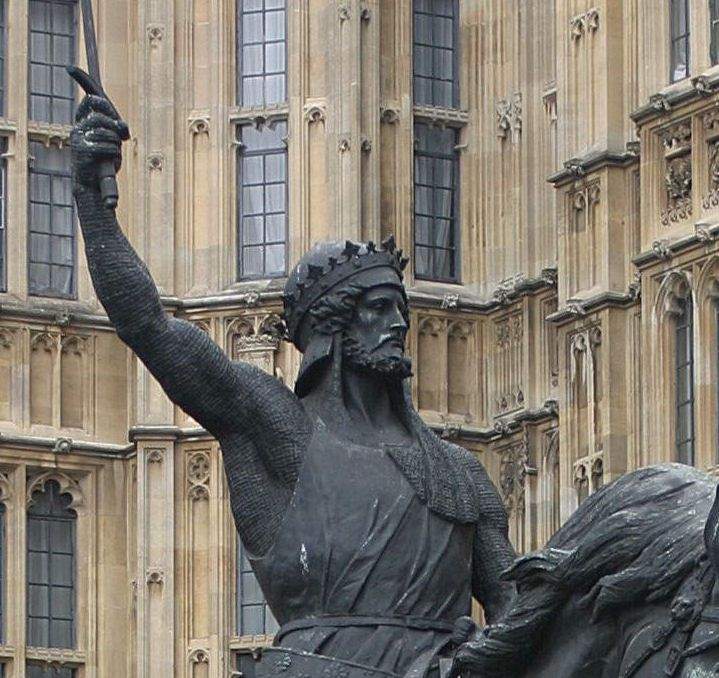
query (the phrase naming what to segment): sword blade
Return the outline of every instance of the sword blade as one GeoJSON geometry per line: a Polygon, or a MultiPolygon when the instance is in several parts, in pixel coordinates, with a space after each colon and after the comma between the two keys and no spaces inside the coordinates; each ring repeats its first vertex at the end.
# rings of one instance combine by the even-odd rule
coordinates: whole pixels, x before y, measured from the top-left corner
{"type": "Polygon", "coordinates": [[[89,75],[102,90],[97,42],[95,30],[93,10],[91,0],[81,0],[81,6],[84,37],[89,75]]]}

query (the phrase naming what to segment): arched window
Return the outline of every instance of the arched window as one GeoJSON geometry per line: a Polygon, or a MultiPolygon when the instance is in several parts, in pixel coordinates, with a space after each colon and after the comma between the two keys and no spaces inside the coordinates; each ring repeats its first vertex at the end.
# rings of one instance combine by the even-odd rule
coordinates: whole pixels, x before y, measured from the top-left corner
{"type": "Polygon", "coordinates": [[[719,0],[709,0],[710,24],[710,52],[711,64],[715,65],[719,63],[719,0]]]}
{"type": "Polygon", "coordinates": [[[279,627],[266,602],[264,596],[238,537],[237,560],[237,596],[236,613],[237,635],[241,637],[246,636],[266,635],[271,636],[275,634],[279,627]]]}
{"type": "Polygon", "coordinates": [[[688,77],[690,73],[690,15],[689,0],[670,0],[669,4],[670,10],[670,82],[676,82],[688,77]]]}
{"type": "MultiPolygon", "coordinates": [[[[72,496],[61,492],[59,483],[54,480],[47,480],[40,489],[32,495],[32,501],[27,512],[27,645],[34,647],[73,648],[75,644],[76,583],[75,579],[76,541],[76,512],[70,508],[72,496]]],[[[56,678],[71,677],[74,673],[69,669],[49,674],[42,666],[28,665],[26,675],[30,678],[49,676],[56,678]]]]}
{"type": "Polygon", "coordinates": [[[694,444],[695,440],[694,425],[694,361],[693,338],[694,331],[693,314],[693,305],[690,293],[681,302],[681,309],[676,318],[675,333],[675,407],[676,411],[675,432],[677,460],[686,464],[694,464],[694,444]]]}

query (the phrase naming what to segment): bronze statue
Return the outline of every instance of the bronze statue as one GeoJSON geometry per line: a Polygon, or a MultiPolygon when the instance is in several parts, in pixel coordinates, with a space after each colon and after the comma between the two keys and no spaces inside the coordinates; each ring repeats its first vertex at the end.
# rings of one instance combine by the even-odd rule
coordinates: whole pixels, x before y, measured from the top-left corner
{"type": "Polygon", "coordinates": [[[165,314],[151,277],[121,232],[112,205],[99,186],[111,184],[107,167],[118,169],[128,129],[93,79],[76,69],[70,70],[88,93],[80,105],[71,138],[75,194],[91,276],[98,295],[121,339],[138,355],[173,400],[217,438],[221,445],[236,526],[270,606],[281,626],[273,648],[265,651],[257,666],[258,678],[444,678],[451,675],[485,678],[636,678],[719,675],[719,505],[712,505],[717,483],[705,473],[676,463],[632,472],[590,496],[543,550],[517,560],[507,537],[506,511],[482,466],[468,451],[441,440],[424,425],[411,404],[406,385],[411,369],[404,352],[409,313],[401,275],[406,262],[391,238],[379,247],[372,243],[319,243],[300,260],[287,281],[284,300],[287,337],[304,354],[294,393],[271,376],[250,365],[231,361],[198,327],[165,314]],[[467,617],[473,595],[481,602],[490,625],[477,631],[467,617]]]}
{"type": "Polygon", "coordinates": [[[508,540],[506,512],[483,467],[469,451],[439,439],[417,416],[405,387],[411,366],[404,353],[409,316],[401,272],[406,262],[391,239],[383,243],[320,243],[304,256],[289,277],[285,290],[285,316],[289,339],[304,355],[294,394],[275,378],[250,365],[231,361],[201,330],[164,312],[153,279],[122,233],[113,210],[102,201],[98,167],[119,166],[121,142],[129,137],[127,127],[91,77],[70,69],[88,94],[79,106],[71,137],[75,195],[90,272],[97,294],[122,340],[138,355],[172,400],[216,437],[221,444],[236,525],[269,604],[281,626],[274,649],[267,651],[257,667],[257,675],[293,677],[438,675],[438,659],[449,657],[454,646],[466,639],[472,594],[481,602],[490,621],[498,619],[512,596],[513,585],[499,578],[516,556],[508,540]]]}
{"type": "Polygon", "coordinates": [[[485,628],[459,650],[452,675],[488,678],[650,678],[668,677],[701,678],[719,675],[719,589],[716,575],[719,568],[719,503],[716,480],[704,472],[678,463],[640,469],[624,476],[590,496],[550,540],[546,548],[517,560],[504,577],[517,583],[517,596],[499,624],[485,628]]]}

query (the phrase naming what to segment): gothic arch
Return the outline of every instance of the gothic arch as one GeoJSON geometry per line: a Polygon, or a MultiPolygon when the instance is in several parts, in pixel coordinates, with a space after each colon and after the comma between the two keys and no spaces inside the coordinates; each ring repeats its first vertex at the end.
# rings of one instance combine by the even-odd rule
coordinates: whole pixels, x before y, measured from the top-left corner
{"type": "Polygon", "coordinates": [[[660,321],[666,316],[676,316],[681,315],[683,304],[686,300],[692,296],[692,284],[690,276],[686,271],[672,271],[666,275],[662,282],[658,291],[655,304],[655,312],[660,321]]]}
{"type": "Polygon", "coordinates": [[[52,471],[42,472],[29,479],[27,489],[27,504],[29,508],[33,503],[33,494],[40,492],[45,492],[47,481],[54,481],[58,483],[61,494],[68,494],[72,500],[68,508],[77,511],[85,505],[85,497],[79,482],[71,476],[59,470],[50,470],[52,471]]]}
{"type": "MultiPolygon", "coordinates": [[[[677,457],[676,434],[676,398],[676,330],[687,303],[691,304],[693,328],[693,342],[692,347],[696,345],[697,328],[696,323],[698,310],[695,301],[694,277],[686,270],[673,270],[665,275],[657,292],[654,302],[655,327],[652,339],[654,343],[652,354],[656,357],[652,365],[654,372],[654,396],[661,405],[655,414],[656,438],[665,442],[661,458],[651,458],[650,462],[675,461],[677,457]]],[[[693,381],[696,382],[696,369],[693,381]]],[[[695,448],[695,462],[697,460],[695,448]]]]}

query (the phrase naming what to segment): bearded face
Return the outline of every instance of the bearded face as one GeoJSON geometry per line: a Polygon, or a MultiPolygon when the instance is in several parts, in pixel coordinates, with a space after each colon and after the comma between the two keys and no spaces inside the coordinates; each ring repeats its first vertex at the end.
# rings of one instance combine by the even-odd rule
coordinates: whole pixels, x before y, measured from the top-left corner
{"type": "Polygon", "coordinates": [[[366,289],[357,301],[353,319],[343,336],[343,353],[344,363],[352,369],[379,375],[391,379],[402,379],[411,376],[411,361],[404,356],[406,335],[408,330],[406,301],[400,287],[393,285],[382,285],[366,289]]]}

